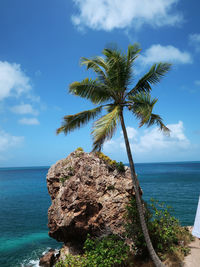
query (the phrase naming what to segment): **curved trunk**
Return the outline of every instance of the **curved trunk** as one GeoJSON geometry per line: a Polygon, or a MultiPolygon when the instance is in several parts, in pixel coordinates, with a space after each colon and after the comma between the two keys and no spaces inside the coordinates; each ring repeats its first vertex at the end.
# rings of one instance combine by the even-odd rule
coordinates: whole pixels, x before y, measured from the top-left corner
{"type": "Polygon", "coordinates": [[[121,111],[120,118],[121,124],[123,132],[126,148],[129,162],[130,166],[131,173],[131,177],[132,179],[135,192],[137,207],[139,215],[141,225],[145,240],[150,256],[156,267],[164,267],[165,265],[161,262],[156,253],[152,245],[149,235],[144,216],[143,210],[143,206],[141,200],[141,198],[139,192],[139,186],[138,188],[139,183],[137,177],[137,175],[135,171],[134,163],[133,161],[130,147],[127,133],[122,112],[121,111]]]}

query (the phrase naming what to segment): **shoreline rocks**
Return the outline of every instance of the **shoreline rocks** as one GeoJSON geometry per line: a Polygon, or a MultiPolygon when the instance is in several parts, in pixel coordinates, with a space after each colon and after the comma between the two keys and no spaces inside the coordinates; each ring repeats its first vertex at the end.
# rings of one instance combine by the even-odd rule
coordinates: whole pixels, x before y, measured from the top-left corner
{"type": "Polygon", "coordinates": [[[39,266],[46,267],[53,267],[55,263],[56,263],[60,255],[60,253],[57,253],[57,251],[53,249],[51,249],[41,257],[39,262],[39,266]]]}

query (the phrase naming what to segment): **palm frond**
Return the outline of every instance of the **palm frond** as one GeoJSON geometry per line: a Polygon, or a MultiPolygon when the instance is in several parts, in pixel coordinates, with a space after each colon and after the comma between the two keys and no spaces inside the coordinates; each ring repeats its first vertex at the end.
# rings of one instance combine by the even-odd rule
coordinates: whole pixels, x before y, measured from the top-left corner
{"type": "Polygon", "coordinates": [[[163,63],[159,62],[161,63],[154,64],[148,72],[141,78],[133,89],[127,94],[128,96],[131,95],[138,94],[136,93],[141,92],[145,93],[148,92],[148,94],[151,90],[151,84],[155,84],[159,82],[160,82],[161,78],[170,70],[171,66],[171,64],[167,63],[163,63]]]}
{"type": "Polygon", "coordinates": [[[108,68],[106,72],[107,82],[108,87],[112,89],[115,93],[115,100],[121,98],[130,83],[131,76],[132,74],[132,70],[131,63],[127,61],[127,55],[123,54],[117,49],[112,49],[106,48],[102,51],[105,56],[105,60],[107,64],[108,68]]]}
{"type": "Polygon", "coordinates": [[[106,61],[105,61],[103,57],[99,56],[96,56],[94,60],[101,68],[104,68],[102,69],[106,72],[108,70],[108,66],[106,61]]]}
{"type": "Polygon", "coordinates": [[[87,59],[89,58],[82,57],[81,60],[81,65],[86,65],[87,69],[88,71],[88,69],[92,69],[98,76],[99,80],[101,80],[101,82],[106,80],[106,76],[103,69],[105,68],[106,70],[106,62],[102,62],[104,61],[101,57],[101,61],[98,57],[91,59],[87,59]],[[103,68],[102,70],[102,65],[104,66],[103,68]]]}
{"type": "Polygon", "coordinates": [[[109,62],[109,60],[112,60],[117,57],[120,56],[120,52],[117,48],[117,47],[113,48],[104,48],[102,52],[103,54],[106,58],[106,62],[109,62]]]}
{"type": "Polygon", "coordinates": [[[87,78],[80,82],[74,82],[70,84],[69,88],[69,92],[77,96],[91,100],[94,104],[98,104],[109,100],[111,97],[111,96],[105,84],[101,83],[96,80],[93,80],[87,78]]]}
{"type": "Polygon", "coordinates": [[[104,116],[103,116],[94,123],[92,134],[93,136],[93,151],[100,151],[104,142],[107,140],[111,139],[116,129],[117,123],[119,119],[120,107],[118,106],[114,106],[112,111],[104,116]]]}
{"type": "Polygon", "coordinates": [[[131,63],[137,58],[138,54],[141,50],[140,45],[137,43],[132,44],[134,45],[129,45],[128,47],[127,58],[127,62],[131,62],[131,63]]]}
{"type": "Polygon", "coordinates": [[[169,134],[170,131],[164,124],[161,117],[159,115],[155,114],[152,113],[154,105],[155,105],[158,100],[157,98],[153,98],[152,100],[150,94],[138,93],[140,94],[138,94],[134,96],[130,96],[130,99],[133,101],[128,102],[129,104],[129,110],[131,110],[135,116],[139,119],[140,122],[139,127],[142,127],[143,125],[147,125],[147,127],[149,127],[155,124],[159,127],[159,129],[163,131],[164,133],[169,134]]]}
{"type": "Polygon", "coordinates": [[[108,113],[112,112],[116,105],[117,104],[109,104],[104,107],[106,109],[107,113],[108,113]]]}
{"type": "Polygon", "coordinates": [[[159,127],[159,129],[165,133],[165,134],[169,135],[170,133],[170,129],[165,126],[162,119],[159,115],[155,114],[152,113],[150,117],[148,122],[147,123],[147,127],[149,127],[155,124],[159,127]]]}
{"type": "Polygon", "coordinates": [[[140,127],[147,123],[152,113],[153,108],[157,100],[156,98],[152,99],[151,98],[150,94],[146,93],[138,93],[137,95],[131,96],[129,97],[130,101],[128,102],[129,104],[129,111],[130,109],[133,113],[140,121],[139,127],[140,127]]]}
{"type": "Polygon", "coordinates": [[[99,107],[89,110],[84,111],[76,114],[72,115],[65,116],[61,127],[57,129],[56,133],[58,134],[62,132],[64,132],[64,134],[67,134],[72,131],[78,128],[79,128],[89,122],[90,120],[95,118],[102,110],[102,106],[99,106],[99,107]]]}

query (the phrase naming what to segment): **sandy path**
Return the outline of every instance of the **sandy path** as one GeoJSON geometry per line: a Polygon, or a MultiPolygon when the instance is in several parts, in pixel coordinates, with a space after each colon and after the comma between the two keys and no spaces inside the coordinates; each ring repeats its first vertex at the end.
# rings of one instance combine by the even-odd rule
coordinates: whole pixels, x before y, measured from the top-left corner
{"type": "Polygon", "coordinates": [[[195,238],[195,240],[191,242],[189,246],[191,250],[191,253],[189,255],[185,257],[183,264],[184,267],[200,267],[200,240],[197,238],[195,238]]]}

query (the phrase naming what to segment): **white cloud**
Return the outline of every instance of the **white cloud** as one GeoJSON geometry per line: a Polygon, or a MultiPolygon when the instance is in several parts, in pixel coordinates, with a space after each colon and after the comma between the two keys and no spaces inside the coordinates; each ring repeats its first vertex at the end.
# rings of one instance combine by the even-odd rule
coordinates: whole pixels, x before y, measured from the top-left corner
{"type": "Polygon", "coordinates": [[[179,64],[183,64],[192,63],[192,58],[190,54],[188,52],[184,51],[183,52],[181,51],[177,48],[171,45],[165,46],[163,46],[159,44],[155,44],[148,48],[140,58],[140,63],[147,65],[153,63],[163,61],[161,62],[166,62],[179,64]]]}
{"type": "MultiPolygon", "coordinates": [[[[135,134],[129,136],[130,145],[134,154],[137,158],[141,159],[140,162],[144,158],[149,157],[152,159],[147,161],[151,162],[156,157],[161,160],[164,155],[177,155],[182,152],[187,150],[190,146],[190,142],[184,133],[184,128],[183,123],[184,122],[180,121],[176,124],[170,124],[166,126],[171,130],[170,136],[164,135],[158,128],[154,128],[150,130],[145,130],[141,136],[139,136],[139,132],[135,129],[131,127],[127,127],[127,131],[131,131],[135,134]]],[[[105,153],[115,153],[119,152],[121,155],[123,150],[125,153],[125,145],[123,137],[121,132],[121,136],[117,139],[106,142],[104,146],[105,153]]]]}
{"type": "Polygon", "coordinates": [[[166,149],[169,150],[183,149],[188,148],[188,147],[190,143],[189,141],[184,134],[183,122],[181,121],[180,121],[176,124],[167,125],[167,126],[171,131],[169,136],[164,135],[161,131],[156,128],[154,128],[151,130],[147,130],[144,135],[140,137],[140,139],[138,143],[133,145],[136,153],[151,152],[153,152],[166,149]]]}
{"type": "Polygon", "coordinates": [[[15,63],[11,63],[4,61],[5,62],[0,61],[0,100],[2,100],[8,97],[12,96],[17,97],[24,93],[28,94],[31,89],[30,80],[21,69],[20,65],[15,63]]]}
{"type": "Polygon", "coordinates": [[[13,113],[22,114],[28,114],[37,115],[40,113],[37,110],[33,109],[32,105],[28,104],[19,104],[21,105],[17,105],[10,108],[13,113]]]}
{"type": "Polygon", "coordinates": [[[192,46],[193,45],[194,46],[197,52],[199,52],[200,50],[200,34],[196,34],[198,33],[189,35],[189,40],[192,46]]]}
{"type": "Polygon", "coordinates": [[[3,152],[1,151],[6,151],[8,148],[15,147],[19,145],[23,142],[24,138],[25,137],[19,136],[13,136],[8,133],[7,134],[4,130],[0,130],[0,151],[3,152]]]}
{"type": "Polygon", "coordinates": [[[77,27],[81,28],[88,27],[92,29],[99,30],[104,30],[108,31],[112,30],[116,28],[124,29],[128,27],[133,27],[137,28],[145,23],[153,26],[174,25],[182,21],[182,16],[174,11],[175,7],[179,0],[151,0],[153,1],[145,0],[81,0],[73,0],[75,4],[79,9],[79,13],[72,16],[72,21],[77,27]]]}
{"type": "Polygon", "coordinates": [[[20,124],[29,125],[39,125],[40,124],[37,118],[23,118],[18,121],[20,124]]]}
{"type": "MultiPolygon", "coordinates": [[[[129,139],[133,139],[133,140],[137,141],[137,139],[138,131],[137,130],[133,128],[128,126],[126,129],[127,131],[128,137],[129,139]]],[[[122,136],[122,131],[121,134],[122,136]]]]}

